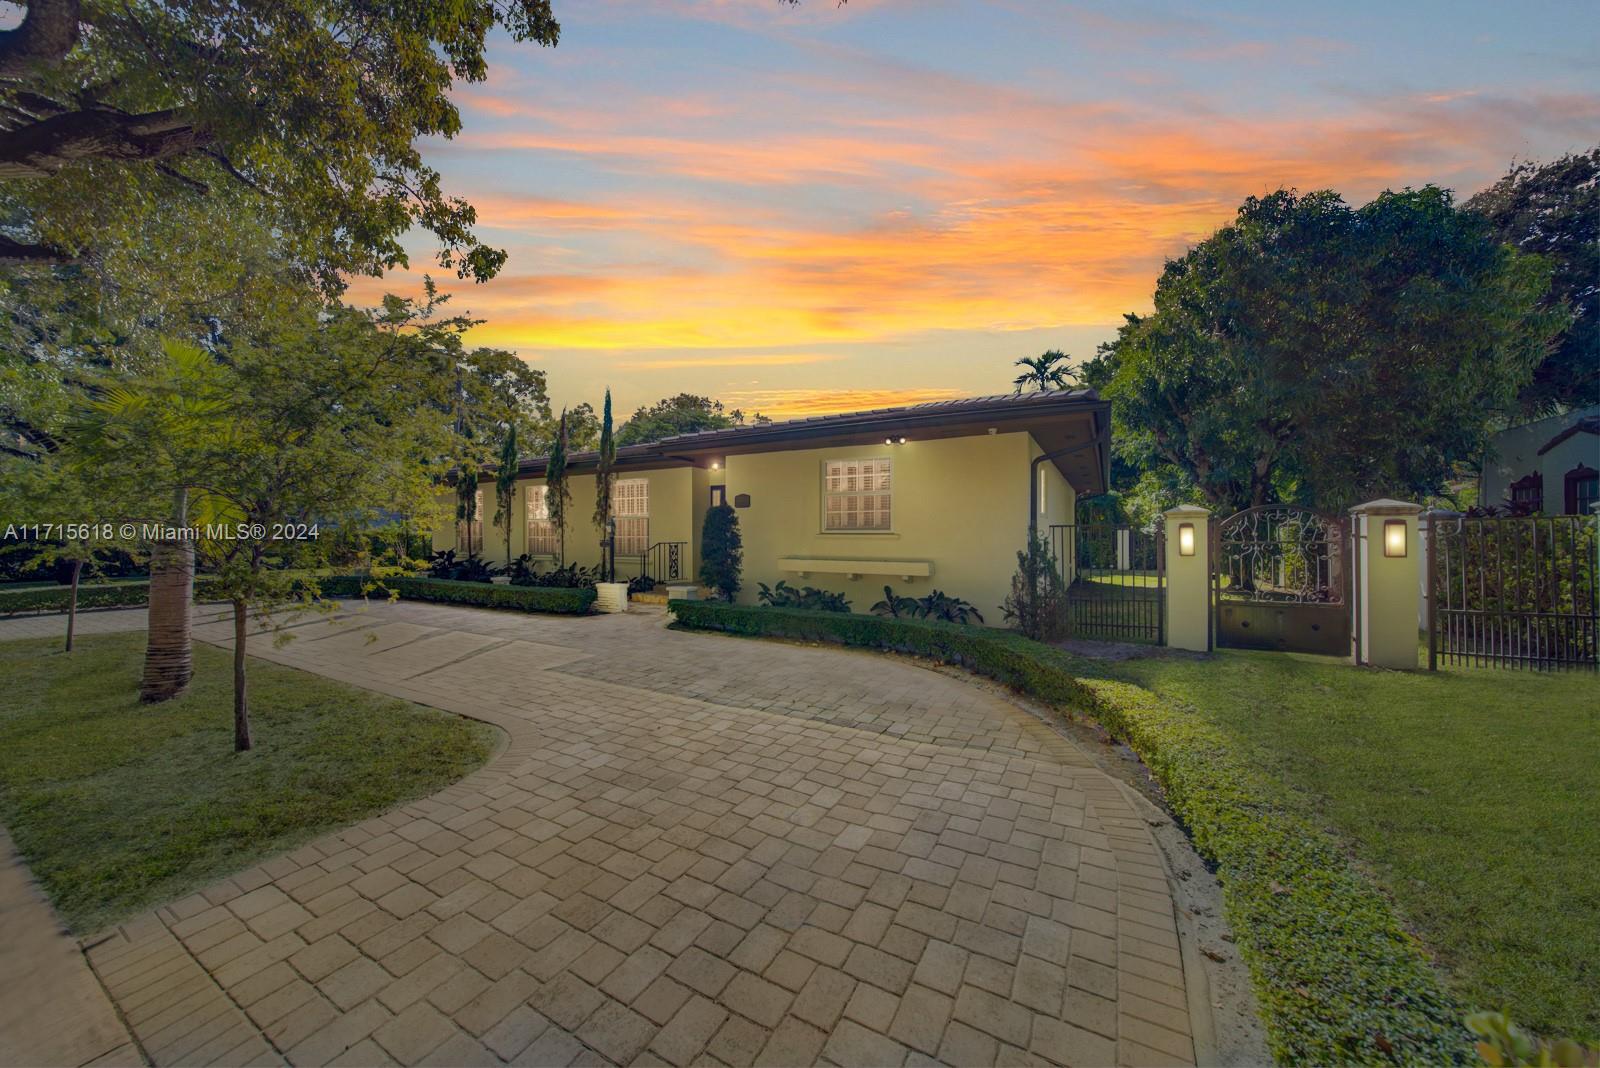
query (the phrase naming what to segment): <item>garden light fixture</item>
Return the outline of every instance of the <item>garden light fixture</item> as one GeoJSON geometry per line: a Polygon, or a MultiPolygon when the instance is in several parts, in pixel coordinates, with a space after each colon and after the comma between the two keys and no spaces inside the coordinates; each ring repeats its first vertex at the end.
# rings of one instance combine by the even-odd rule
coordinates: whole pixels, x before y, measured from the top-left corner
{"type": "Polygon", "coordinates": [[[1186,522],[1178,525],[1178,547],[1179,555],[1185,557],[1193,557],[1195,553],[1195,531],[1194,524],[1186,522]]]}
{"type": "Polygon", "coordinates": [[[1392,558],[1404,558],[1407,554],[1407,525],[1405,519],[1389,519],[1384,522],[1383,535],[1384,556],[1392,558]]]}

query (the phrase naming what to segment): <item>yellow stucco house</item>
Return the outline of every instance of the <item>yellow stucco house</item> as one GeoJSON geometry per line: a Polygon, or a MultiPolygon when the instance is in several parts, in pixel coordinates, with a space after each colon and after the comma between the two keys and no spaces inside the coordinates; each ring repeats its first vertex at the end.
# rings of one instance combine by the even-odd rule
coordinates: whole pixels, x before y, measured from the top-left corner
{"type": "MultiPolygon", "coordinates": [[[[922,596],[935,588],[970,601],[995,624],[1030,527],[1072,523],[1077,495],[1105,492],[1109,475],[1109,406],[1090,389],[984,397],[889,408],[688,434],[617,450],[615,506],[619,578],[645,573],[663,583],[696,583],[705,510],[724,501],[736,510],[744,548],[742,603],[754,603],[758,582],[810,585],[847,594],[855,611],[866,611],[888,583],[901,595],[922,596]]],[[[562,541],[545,511],[546,457],[520,462],[511,556],[527,553],[553,566],[562,541]]],[[[569,457],[570,508],[565,526],[565,559],[590,567],[601,561],[600,533],[593,524],[596,453],[569,457]]],[[[489,524],[494,512],[492,483],[480,488],[479,522],[447,525],[434,532],[433,548],[480,552],[490,562],[505,563],[505,541],[489,524]]]]}

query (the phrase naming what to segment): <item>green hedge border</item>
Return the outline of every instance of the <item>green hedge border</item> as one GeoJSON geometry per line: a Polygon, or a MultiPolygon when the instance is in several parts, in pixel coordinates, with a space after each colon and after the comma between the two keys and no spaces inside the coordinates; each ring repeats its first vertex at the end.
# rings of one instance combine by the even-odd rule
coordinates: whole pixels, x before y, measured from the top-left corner
{"type": "MultiPolygon", "coordinates": [[[[0,616],[10,616],[24,613],[67,612],[72,592],[68,586],[52,586],[19,590],[0,590],[0,616]]],[[[149,582],[102,585],[81,585],[78,594],[78,608],[82,610],[142,606],[148,603],[149,582]]],[[[196,582],[195,595],[197,600],[213,595],[208,581],[202,578],[196,582]]]]}
{"type": "Polygon", "coordinates": [[[1474,1063],[1462,1007],[1444,991],[1419,942],[1404,929],[1384,895],[1354,870],[1336,838],[1271,801],[1277,788],[1216,727],[1130,683],[1078,677],[1067,654],[1009,631],[867,616],[674,600],[668,606],[682,627],[756,637],[789,638],[892,651],[965,667],[1044,701],[1089,715],[1134,749],[1151,771],[1200,852],[1217,865],[1228,920],[1252,977],[1274,1056],[1283,1064],[1474,1063]]]}
{"type": "MultiPolygon", "coordinates": [[[[588,612],[597,597],[593,588],[537,587],[413,577],[396,577],[368,580],[356,576],[354,582],[375,584],[378,596],[386,589],[397,593],[401,599],[468,605],[533,612],[564,614],[583,614],[588,612]]],[[[330,592],[327,580],[320,582],[323,596],[347,596],[342,592],[330,592]]]]}
{"type": "MultiPolygon", "coordinates": [[[[378,580],[359,575],[320,576],[314,580],[321,597],[383,596],[387,592],[397,593],[401,599],[477,606],[540,613],[583,614],[589,611],[596,597],[593,589],[526,587],[414,577],[394,577],[378,580]]],[[[69,587],[51,587],[0,592],[0,616],[12,616],[29,612],[66,612],[70,598],[69,587]]],[[[80,587],[77,601],[79,610],[142,606],[148,603],[149,583],[80,587]]],[[[203,576],[196,581],[196,600],[214,597],[213,583],[203,576]]]]}

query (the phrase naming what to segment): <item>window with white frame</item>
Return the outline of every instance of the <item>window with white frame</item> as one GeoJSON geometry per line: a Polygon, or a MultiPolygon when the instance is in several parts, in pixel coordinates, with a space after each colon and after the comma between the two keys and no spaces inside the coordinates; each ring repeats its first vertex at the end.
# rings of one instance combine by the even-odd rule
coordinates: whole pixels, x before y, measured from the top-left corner
{"type": "Polygon", "coordinates": [[[459,554],[469,555],[481,553],[483,549],[483,489],[478,489],[475,494],[474,517],[470,522],[465,520],[458,522],[457,539],[457,550],[459,554]]]}
{"type": "Polygon", "coordinates": [[[891,529],[891,462],[887,457],[826,461],[824,476],[824,529],[828,531],[887,531],[891,529]]]}
{"type": "Polygon", "coordinates": [[[649,521],[648,480],[642,479],[620,479],[614,484],[613,497],[613,515],[616,521],[616,544],[615,551],[618,555],[643,556],[649,548],[649,521]]]}
{"type": "Polygon", "coordinates": [[[549,515],[548,504],[549,486],[530,486],[527,496],[527,552],[531,555],[556,555],[558,550],[558,538],[556,528],[549,515]]]}

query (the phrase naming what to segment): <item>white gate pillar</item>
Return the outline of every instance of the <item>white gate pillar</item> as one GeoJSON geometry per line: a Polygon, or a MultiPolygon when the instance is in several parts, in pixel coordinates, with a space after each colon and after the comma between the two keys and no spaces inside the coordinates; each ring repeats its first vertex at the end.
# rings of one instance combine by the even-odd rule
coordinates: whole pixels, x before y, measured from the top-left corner
{"type": "Polygon", "coordinates": [[[1166,646],[1205,652],[1211,648],[1211,608],[1210,511],[1204,507],[1184,505],[1163,512],[1165,526],[1166,618],[1166,646]]]}
{"type": "Polygon", "coordinates": [[[1352,608],[1355,639],[1352,652],[1355,664],[1377,667],[1405,669],[1417,669],[1419,647],[1417,597],[1421,575],[1421,547],[1418,525],[1421,505],[1382,498],[1350,509],[1354,522],[1356,569],[1352,608]]]}

